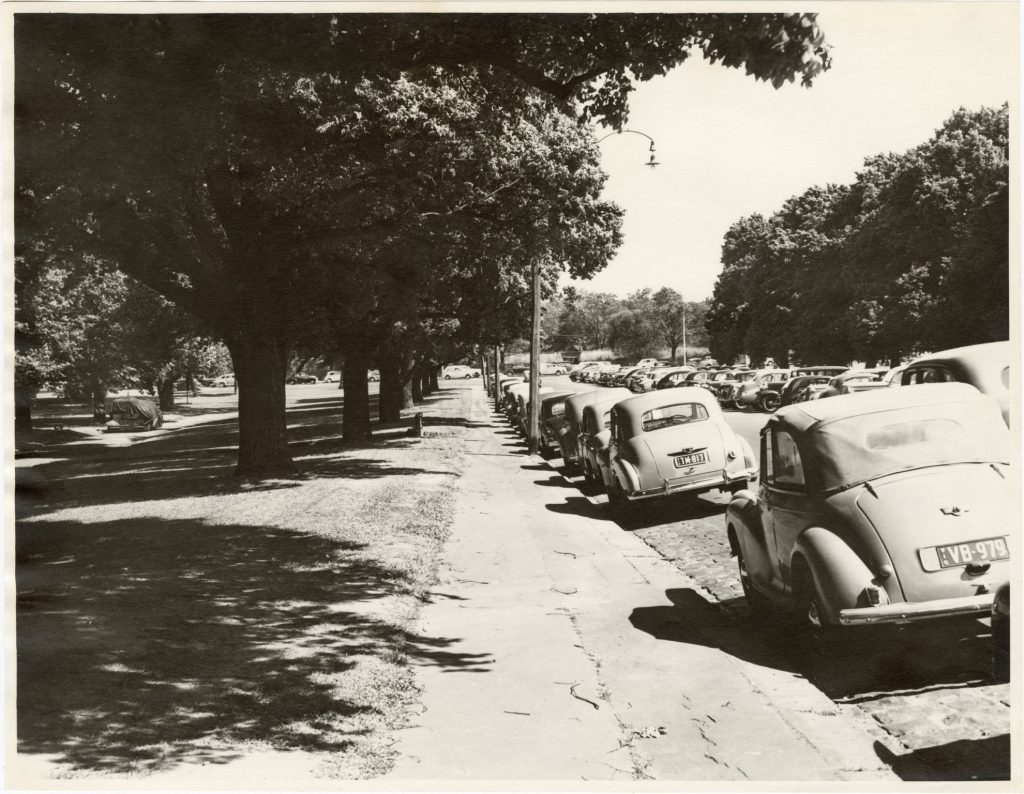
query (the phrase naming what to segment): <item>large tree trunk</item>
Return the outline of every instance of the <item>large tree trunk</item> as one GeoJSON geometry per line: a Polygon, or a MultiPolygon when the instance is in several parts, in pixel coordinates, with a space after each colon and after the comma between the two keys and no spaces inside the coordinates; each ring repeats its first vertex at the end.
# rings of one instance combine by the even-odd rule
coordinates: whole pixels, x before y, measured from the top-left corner
{"type": "Polygon", "coordinates": [[[16,438],[32,433],[32,400],[35,394],[35,389],[31,387],[22,385],[15,385],[15,434],[16,438]]]}
{"type": "Polygon", "coordinates": [[[414,362],[411,372],[411,392],[414,405],[422,402],[424,397],[423,390],[422,361],[418,359],[414,362]]]}
{"type": "Polygon", "coordinates": [[[364,339],[353,339],[351,344],[346,347],[342,379],[344,391],[343,406],[343,440],[345,444],[363,443],[373,437],[370,423],[369,400],[367,377],[370,361],[370,356],[364,339]]]}
{"type": "Polygon", "coordinates": [[[270,322],[259,326],[253,324],[248,333],[242,334],[228,342],[233,361],[238,397],[239,419],[239,453],[235,475],[250,477],[269,477],[288,476],[295,473],[296,468],[288,452],[286,435],[285,380],[287,361],[284,341],[270,322]]]}
{"type": "Polygon", "coordinates": [[[380,381],[378,413],[380,423],[400,422],[403,404],[404,378],[401,353],[392,349],[386,349],[381,350],[380,361],[380,381]]]}
{"type": "Polygon", "coordinates": [[[429,388],[431,393],[439,389],[438,376],[438,366],[435,362],[428,360],[427,363],[428,370],[429,388]]]}
{"type": "Polygon", "coordinates": [[[162,411],[172,411],[175,407],[174,391],[175,377],[170,376],[159,382],[158,386],[159,402],[159,406],[162,411]]]}

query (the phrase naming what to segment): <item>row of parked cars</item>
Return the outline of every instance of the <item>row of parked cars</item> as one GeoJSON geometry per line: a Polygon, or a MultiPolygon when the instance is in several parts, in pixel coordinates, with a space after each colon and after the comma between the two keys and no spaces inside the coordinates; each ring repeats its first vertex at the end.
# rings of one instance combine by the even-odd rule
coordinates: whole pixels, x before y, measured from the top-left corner
{"type": "MultiPolygon", "coordinates": [[[[796,616],[816,636],[846,627],[992,614],[996,680],[1008,680],[1010,555],[1017,532],[1016,476],[1011,467],[1012,443],[1003,405],[985,388],[1008,387],[1008,346],[979,345],[918,360],[907,366],[914,388],[848,390],[828,399],[803,400],[777,409],[760,432],[758,455],[727,423],[717,396],[709,388],[687,385],[637,395],[621,385],[578,393],[541,387],[537,407],[545,457],[561,456],[567,474],[580,474],[607,493],[609,509],[618,511],[644,500],[695,496],[712,489],[732,493],[722,525],[750,608],[757,616],[796,616]]],[[[524,434],[532,411],[528,383],[508,378],[499,381],[507,417],[524,434]]]]}
{"type": "Polygon", "coordinates": [[[700,386],[712,392],[720,405],[739,410],[754,408],[770,413],[781,407],[806,401],[905,385],[938,382],[967,382],[996,398],[1007,421],[1009,396],[1008,365],[1010,353],[1008,342],[996,342],[943,351],[923,356],[899,367],[853,368],[826,365],[755,369],[736,367],[717,369],[699,369],[688,366],[670,366],[662,362],[649,363],[645,360],[632,367],[620,367],[601,362],[589,362],[570,372],[570,379],[610,387],[624,387],[635,393],[682,387],[700,386]]]}

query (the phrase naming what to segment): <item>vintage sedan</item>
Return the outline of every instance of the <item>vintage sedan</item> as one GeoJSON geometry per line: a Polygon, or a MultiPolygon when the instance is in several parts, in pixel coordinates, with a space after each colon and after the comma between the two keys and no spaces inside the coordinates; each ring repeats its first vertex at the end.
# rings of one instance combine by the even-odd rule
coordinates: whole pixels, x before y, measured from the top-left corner
{"type": "Polygon", "coordinates": [[[803,375],[790,378],[783,387],[779,395],[780,406],[786,406],[816,398],[828,385],[830,378],[824,375],[803,375]]]}
{"type": "Polygon", "coordinates": [[[714,489],[735,491],[748,488],[748,480],[757,475],[757,462],[748,443],[729,426],[713,394],[701,387],[679,387],[638,396],[616,403],[611,412],[609,453],[605,481],[610,503],[615,505],[630,501],[647,499],[683,493],[694,495],[714,489]]]}
{"type": "Polygon", "coordinates": [[[602,482],[599,466],[599,455],[607,450],[610,434],[608,423],[612,407],[618,402],[634,396],[626,388],[614,388],[600,391],[601,398],[583,407],[578,441],[578,453],[585,479],[589,482],[602,482]]]}
{"type": "Polygon", "coordinates": [[[1009,369],[1011,362],[1016,356],[1007,340],[968,346],[938,352],[916,358],[907,365],[901,376],[901,384],[905,386],[928,383],[951,382],[969,383],[998,402],[1005,421],[1009,426],[1010,378],[1009,369]]]}
{"type": "MultiPolygon", "coordinates": [[[[517,393],[517,406],[513,423],[515,427],[522,436],[527,437],[530,418],[531,404],[531,394],[528,385],[526,389],[522,390],[517,393]]],[[[555,391],[550,387],[540,386],[538,390],[538,399],[542,398],[546,395],[555,391]]]]}
{"type": "Polygon", "coordinates": [[[582,420],[583,408],[587,405],[607,398],[608,392],[601,390],[594,389],[589,391],[576,393],[565,399],[564,423],[558,431],[558,441],[564,465],[570,473],[575,473],[581,466],[580,455],[578,441],[582,420]]]}
{"type": "Polygon", "coordinates": [[[828,382],[827,386],[816,395],[816,399],[820,399],[843,395],[875,390],[881,388],[887,388],[892,384],[884,380],[884,376],[891,371],[888,367],[857,370],[850,370],[834,377],[828,382]]]}
{"type": "Polygon", "coordinates": [[[726,512],[726,532],[748,603],[754,613],[772,605],[792,610],[813,628],[904,622],[955,615],[985,616],[989,612],[996,587],[1010,576],[1010,535],[1018,532],[1012,488],[1016,475],[1010,469],[1011,440],[996,403],[966,384],[939,384],[911,389],[888,389],[801,403],[775,412],[762,431],[759,489],[735,494],[726,512]]]}
{"type": "Polygon", "coordinates": [[[733,405],[738,411],[750,406],[760,405],[760,396],[766,391],[773,390],[777,393],[789,378],[789,369],[762,369],[756,371],[753,377],[744,380],[734,387],[732,398],[733,405]]]}
{"type": "Polygon", "coordinates": [[[528,393],[530,386],[527,382],[522,381],[508,383],[504,388],[503,405],[504,412],[510,423],[516,425],[516,416],[519,405],[519,396],[524,392],[528,393]]]}
{"type": "Polygon", "coordinates": [[[318,382],[317,378],[315,375],[304,373],[294,373],[286,379],[285,383],[290,385],[299,384],[314,384],[318,382]]]}
{"type": "Polygon", "coordinates": [[[565,402],[568,397],[572,396],[575,392],[568,390],[554,390],[540,396],[539,401],[540,409],[538,415],[539,432],[540,432],[539,454],[544,458],[552,457],[560,451],[559,440],[559,433],[564,426],[565,402]]]}

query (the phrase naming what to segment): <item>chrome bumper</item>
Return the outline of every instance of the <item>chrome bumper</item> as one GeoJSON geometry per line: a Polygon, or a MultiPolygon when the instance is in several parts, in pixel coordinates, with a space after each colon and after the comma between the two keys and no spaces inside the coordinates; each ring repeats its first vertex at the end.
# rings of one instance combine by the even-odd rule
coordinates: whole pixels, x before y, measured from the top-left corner
{"type": "Polygon", "coordinates": [[[743,481],[748,481],[756,477],[757,469],[744,471],[740,476],[730,478],[725,471],[703,479],[672,484],[666,481],[660,487],[628,493],[627,498],[631,501],[654,498],[696,490],[707,490],[713,488],[727,488],[731,485],[743,481]]]}
{"type": "Polygon", "coordinates": [[[994,593],[987,593],[980,595],[911,603],[907,602],[893,603],[872,607],[842,609],[839,613],[839,620],[842,625],[862,625],[884,623],[896,623],[935,618],[963,615],[969,615],[977,613],[979,617],[990,614],[994,593]]]}

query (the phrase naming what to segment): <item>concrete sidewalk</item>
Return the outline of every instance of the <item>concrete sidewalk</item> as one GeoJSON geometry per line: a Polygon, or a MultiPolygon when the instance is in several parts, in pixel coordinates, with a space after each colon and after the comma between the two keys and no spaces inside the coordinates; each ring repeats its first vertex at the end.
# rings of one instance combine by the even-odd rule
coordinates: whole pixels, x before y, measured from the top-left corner
{"type": "Polygon", "coordinates": [[[530,458],[480,391],[474,392],[465,441],[468,466],[461,480],[456,517],[440,579],[423,610],[419,630],[426,662],[417,669],[423,711],[396,738],[397,763],[386,780],[565,781],[780,781],[897,780],[874,752],[870,725],[856,709],[841,709],[801,677],[757,664],[756,654],[726,654],[721,614],[701,599],[693,582],[593,506],[540,458],[530,458]]]}

